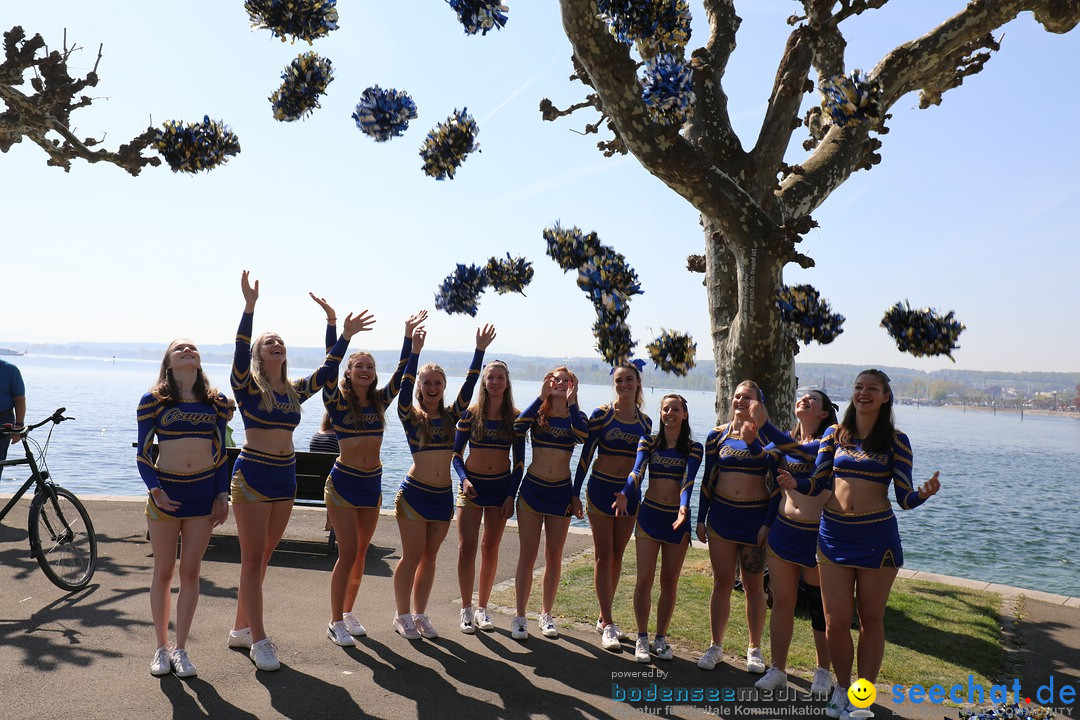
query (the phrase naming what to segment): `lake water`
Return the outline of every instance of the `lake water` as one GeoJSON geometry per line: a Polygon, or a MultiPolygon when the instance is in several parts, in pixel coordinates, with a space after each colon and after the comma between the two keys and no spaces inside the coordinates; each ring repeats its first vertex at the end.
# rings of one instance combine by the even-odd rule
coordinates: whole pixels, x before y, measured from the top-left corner
{"type": "MultiPolygon", "coordinates": [[[[916,484],[940,470],[943,490],[917,510],[897,513],[904,542],[905,567],[1080,597],[1080,573],[1072,552],[1080,548],[1075,509],[1080,461],[1080,420],[1074,418],[1007,414],[903,406],[896,409],[897,425],[909,435],[914,449],[916,484]]],[[[80,495],[141,495],[146,491],[135,466],[136,404],[156,377],[158,362],[38,356],[11,358],[20,368],[27,386],[28,422],[37,422],[62,405],[75,420],[56,428],[47,461],[54,478],[80,495]]],[[[391,409],[383,448],[384,502],[392,503],[397,485],[411,463],[404,436],[391,409]]],[[[703,442],[714,420],[712,393],[682,391],[688,400],[695,439],[703,442]]],[[[295,437],[297,448],[305,449],[322,416],[320,400],[310,399],[295,437]]],[[[610,387],[583,386],[580,390],[581,407],[587,412],[611,398],[610,387]]],[[[514,378],[515,400],[523,408],[535,397],[540,383],[514,378]]],[[[205,368],[211,380],[227,391],[229,367],[209,364],[205,368]]],[[[666,390],[646,390],[646,411],[657,420],[659,400],[666,390]]],[[[0,489],[10,493],[26,475],[7,468],[0,489]]],[[[235,438],[242,445],[243,430],[239,419],[233,419],[235,438]]],[[[449,392],[456,392],[461,380],[450,378],[449,392]]],[[[34,436],[43,442],[45,435],[39,430],[34,436]]],[[[834,398],[845,394],[832,388],[834,398]]]]}

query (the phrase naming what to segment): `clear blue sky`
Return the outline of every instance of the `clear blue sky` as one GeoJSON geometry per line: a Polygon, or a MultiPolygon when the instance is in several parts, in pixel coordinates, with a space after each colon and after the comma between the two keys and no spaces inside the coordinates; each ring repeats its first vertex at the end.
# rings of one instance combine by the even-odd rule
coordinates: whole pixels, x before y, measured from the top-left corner
{"type": "MultiPolygon", "coordinates": [[[[574,281],[545,256],[541,230],[556,220],[592,231],[624,253],[641,278],[645,294],[634,299],[629,319],[640,349],[664,327],[691,332],[699,343],[699,362],[712,363],[702,276],[685,272],[685,256],[704,246],[696,211],[629,158],[605,159],[595,148],[596,137],[575,134],[595,113],[542,123],[537,107],[544,96],[562,107],[584,96],[585,87],[568,81],[570,48],[552,0],[508,0],[510,21],[504,31],[467,37],[442,0],[340,2],[340,29],[311,48],[334,61],[335,77],[319,111],[303,122],[277,123],[267,102],[285,65],[308,44],[288,45],[249,27],[242,0],[195,0],[181,5],[127,1],[52,0],[4,5],[0,17],[4,31],[17,23],[59,48],[64,33],[82,48],[70,65],[85,72],[104,43],[94,105],[73,115],[77,135],[102,137],[110,149],[166,119],[224,119],[237,132],[243,151],[225,167],[194,177],[148,167],[138,179],[113,166],[76,162],[69,174],[45,165],[45,153],[25,140],[0,159],[5,312],[0,341],[165,341],[184,335],[206,344],[231,341],[242,305],[238,275],[246,267],[262,282],[255,330],[276,329],[293,345],[319,346],[322,313],[306,296],[311,289],[345,311],[368,308],[378,316],[377,329],[353,342],[357,347],[396,348],[404,317],[431,302],[438,284],[455,266],[510,252],[533,260],[537,272],[527,296],[485,294],[477,319],[432,312],[428,345],[442,350],[471,348],[477,322],[493,322],[499,333],[493,353],[592,356],[592,308],[574,281]],[[465,105],[479,122],[481,153],[470,156],[453,181],[437,182],[421,173],[418,149],[428,129],[465,105]],[[350,116],[362,90],[373,84],[410,91],[420,114],[404,137],[378,145],[356,129],[350,116]]],[[[946,95],[943,106],[920,112],[913,94],[895,106],[879,167],[854,176],[814,214],[820,225],[800,247],[819,262],[814,270],[787,269],[787,283],[812,282],[847,319],[844,334],[830,346],[809,346],[798,360],[940,368],[952,363],[901,354],[878,324],[883,311],[898,299],[953,310],[968,326],[955,357],[960,369],[1080,370],[1077,285],[1080,251],[1074,209],[1080,200],[1076,132],[1080,35],[1050,36],[1025,14],[1004,29],[1003,47],[980,73],[946,95]]],[[[744,21],[726,79],[731,111],[745,145],[753,143],[796,3],[789,0],[743,0],[737,7],[744,21]]],[[[925,32],[965,4],[959,0],[895,2],[848,25],[848,67],[873,67],[888,49],[925,32]]],[[[707,35],[700,3],[692,1],[695,48],[707,35]]],[[[804,157],[797,131],[788,162],[804,157]]]]}

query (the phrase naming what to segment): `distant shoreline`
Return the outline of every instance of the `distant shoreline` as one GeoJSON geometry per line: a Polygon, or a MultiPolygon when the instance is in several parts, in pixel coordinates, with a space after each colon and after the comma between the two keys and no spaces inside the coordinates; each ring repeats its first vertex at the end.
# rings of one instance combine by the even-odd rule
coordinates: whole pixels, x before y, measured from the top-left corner
{"type": "Polygon", "coordinates": [[[998,408],[970,405],[967,406],[950,404],[935,407],[941,407],[946,409],[968,411],[989,412],[1019,415],[1026,414],[1044,416],[1065,417],[1069,418],[1080,419],[1080,412],[1042,409],[1010,408],[998,408]]]}

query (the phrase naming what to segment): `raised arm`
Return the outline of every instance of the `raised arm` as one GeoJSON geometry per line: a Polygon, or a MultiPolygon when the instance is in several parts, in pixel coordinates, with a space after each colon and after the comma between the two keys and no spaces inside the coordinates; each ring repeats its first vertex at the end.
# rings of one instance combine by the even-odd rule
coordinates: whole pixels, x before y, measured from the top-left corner
{"type": "Polygon", "coordinates": [[[528,407],[519,414],[514,423],[515,434],[523,440],[531,427],[536,418],[543,401],[542,397],[537,397],[528,407]]]}
{"type": "Polygon", "coordinates": [[[452,417],[459,417],[468,407],[471,401],[475,386],[479,378],[485,352],[496,336],[494,326],[487,324],[478,329],[476,335],[476,346],[470,367],[454,404],[450,410],[452,417]]]}
{"type": "Polygon", "coordinates": [[[809,496],[814,496],[833,489],[833,466],[839,426],[832,426],[826,430],[820,441],[813,474],[808,478],[796,478],[796,491],[809,496]]]}
{"type": "Polygon", "coordinates": [[[417,328],[413,335],[411,346],[411,352],[406,366],[403,373],[400,389],[398,395],[398,417],[404,424],[408,419],[410,414],[412,401],[412,393],[416,380],[419,357],[426,338],[426,331],[422,328],[417,328]]]}
{"type": "Polygon", "coordinates": [[[585,442],[588,437],[589,431],[588,420],[584,413],[580,411],[577,401],[577,381],[572,381],[567,394],[567,400],[569,416],[575,436],[575,440],[577,444],[581,444],[585,442]]]}
{"type": "Polygon", "coordinates": [[[374,318],[367,310],[355,315],[351,313],[345,318],[341,335],[336,341],[326,356],[323,364],[307,377],[293,382],[294,387],[301,401],[305,400],[324,386],[331,386],[336,384],[340,363],[347,351],[350,340],[356,333],[369,330],[375,322],[374,318]]]}
{"type": "Polygon", "coordinates": [[[242,271],[241,289],[245,302],[245,306],[238,329],[235,342],[234,359],[230,379],[231,386],[235,390],[245,386],[250,380],[251,342],[254,309],[259,293],[259,284],[257,279],[252,286],[249,280],[249,271],[242,271]]]}
{"type": "Polygon", "coordinates": [[[427,310],[422,310],[408,318],[405,324],[404,340],[396,369],[388,382],[381,390],[384,406],[389,404],[400,390],[402,378],[412,350],[413,336],[416,331],[422,329],[422,323],[427,319],[427,310]]]}
{"type": "Polygon", "coordinates": [[[328,302],[325,298],[316,296],[313,292],[309,292],[309,296],[323,309],[326,314],[326,331],[324,343],[325,347],[325,352],[329,354],[338,338],[336,323],[337,319],[335,310],[328,302]]]}

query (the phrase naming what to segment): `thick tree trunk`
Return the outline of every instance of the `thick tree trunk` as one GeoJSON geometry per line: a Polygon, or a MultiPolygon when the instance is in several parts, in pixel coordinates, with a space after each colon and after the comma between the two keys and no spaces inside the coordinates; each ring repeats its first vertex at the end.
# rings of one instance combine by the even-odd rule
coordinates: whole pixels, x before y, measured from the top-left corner
{"type": "Polygon", "coordinates": [[[781,284],[783,261],[768,249],[768,242],[742,237],[738,242],[731,242],[717,231],[715,222],[704,220],[706,251],[706,284],[716,370],[717,420],[725,423],[730,417],[730,401],[737,385],[744,380],[752,380],[760,386],[766,397],[766,407],[773,422],[784,428],[790,424],[796,382],[791,341],[782,325],[775,299],[781,284]]]}

